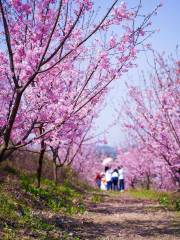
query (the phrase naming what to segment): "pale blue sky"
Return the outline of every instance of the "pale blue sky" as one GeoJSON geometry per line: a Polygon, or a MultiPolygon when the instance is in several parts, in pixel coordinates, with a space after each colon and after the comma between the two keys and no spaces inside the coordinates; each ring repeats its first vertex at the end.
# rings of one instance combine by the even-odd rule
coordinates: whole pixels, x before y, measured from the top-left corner
{"type": "MultiPolygon", "coordinates": [[[[163,7],[159,9],[158,15],[153,18],[153,28],[160,29],[160,32],[155,34],[148,41],[152,43],[153,48],[159,52],[163,52],[164,51],[168,54],[175,52],[175,48],[177,44],[180,44],[180,0],[163,0],[163,7]]],[[[120,80],[112,84],[111,87],[113,87],[107,98],[107,102],[106,106],[100,115],[96,122],[97,132],[98,133],[107,129],[109,125],[113,122],[116,115],[114,109],[118,107],[118,103],[120,99],[125,96],[125,92],[124,81],[130,81],[138,85],[138,74],[141,70],[148,71],[148,65],[145,63],[143,55],[138,58],[139,66],[137,70],[130,72],[120,80]]],[[[124,134],[121,130],[119,125],[109,128],[109,132],[106,136],[108,140],[108,145],[116,146],[124,140],[124,134]]],[[[156,0],[146,0],[142,1],[145,11],[148,12],[152,10],[160,1],[156,0]]],[[[99,0],[98,3],[102,2],[106,8],[113,0],[99,0]]],[[[137,0],[128,0],[124,2],[126,2],[130,5],[136,4],[137,0]]]]}

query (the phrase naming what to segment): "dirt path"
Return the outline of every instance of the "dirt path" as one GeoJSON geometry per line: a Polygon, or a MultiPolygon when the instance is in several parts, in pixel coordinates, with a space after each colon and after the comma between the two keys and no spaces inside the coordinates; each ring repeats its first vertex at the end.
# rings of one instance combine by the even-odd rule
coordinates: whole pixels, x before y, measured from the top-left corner
{"type": "Polygon", "coordinates": [[[134,199],[127,194],[124,193],[117,196],[110,196],[106,194],[103,195],[103,201],[100,203],[94,204],[87,202],[88,209],[83,216],[79,216],[74,222],[74,218],[70,225],[70,230],[73,235],[79,236],[79,239],[88,240],[92,239],[103,240],[121,240],[119,239],[128,240],[180,240],[180,215],[174,212],[171,212],[162,208],[156,203],[151,201],[143,200],[138,200],[134,199]]]}

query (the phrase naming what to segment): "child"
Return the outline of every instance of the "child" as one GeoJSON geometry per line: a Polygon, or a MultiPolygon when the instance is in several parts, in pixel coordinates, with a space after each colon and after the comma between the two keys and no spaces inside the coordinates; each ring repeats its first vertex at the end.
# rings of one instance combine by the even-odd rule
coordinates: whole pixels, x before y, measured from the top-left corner
{"type": "Polygon", "coordinates": [[[100,189],[103,190],[107,190],[107,185],[106,187],[107,183],[105,178],[105,174],[103,172],[101,175],[101,184],[100,189]]]}

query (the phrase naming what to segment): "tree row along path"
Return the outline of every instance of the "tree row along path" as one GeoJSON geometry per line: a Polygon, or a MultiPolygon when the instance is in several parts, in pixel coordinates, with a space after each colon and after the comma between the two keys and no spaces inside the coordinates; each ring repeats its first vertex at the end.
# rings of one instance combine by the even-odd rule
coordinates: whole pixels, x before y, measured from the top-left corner
{"type": "Polygon", "coordinates": [[[180,240],[180,214],[176,212],[169,211],[161,207],[157,202],[148,200],[139,200],[132,197],[127,193],[118,194],[116,195],[106,193],[100,194],[101,199],[100,203],[96,203],[92,204],[92,201],[87,202],[87,210],[83,216],[79,216],[75,219],[69,220],[68,225],[68,229],[73,236],[77,236],[81,239],[86,240],[86,239],[111,240],[119,239],[128,240],[162,240],[180,240]]]}

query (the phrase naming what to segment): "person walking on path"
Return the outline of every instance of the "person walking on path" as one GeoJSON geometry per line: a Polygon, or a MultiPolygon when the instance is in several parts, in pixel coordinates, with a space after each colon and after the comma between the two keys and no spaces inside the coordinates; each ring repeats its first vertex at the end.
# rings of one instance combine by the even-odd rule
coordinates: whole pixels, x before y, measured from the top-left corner
{"type": "Polygon", "coordinates": [[[114,191],[118,190],[118,180],[119,174],[117,169],[114,169],[113,173],[112,174],[112,187],[114,191]]]}
{"type": "Polygon", "coordinates": [[[124,171],[122,166],[120,166],[119,168],[118,166],[119,180],[119,189],[122,193],[124,190],[124,171]]]}
{"type": "Polygon", "coordinates": [[[99,173],[97,173],[96,176],[95,180],[98,187],[99,189],[101,185],[101,177],[99,173]]]}
{"type": "Polygon", "coordinates": [[[111,167],[106,166],[105,169],[105,177],[107,185],[107,190],[112,190],[112,172],[110,168],[111,167]]]}

